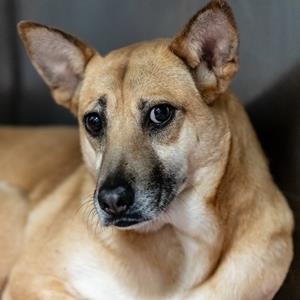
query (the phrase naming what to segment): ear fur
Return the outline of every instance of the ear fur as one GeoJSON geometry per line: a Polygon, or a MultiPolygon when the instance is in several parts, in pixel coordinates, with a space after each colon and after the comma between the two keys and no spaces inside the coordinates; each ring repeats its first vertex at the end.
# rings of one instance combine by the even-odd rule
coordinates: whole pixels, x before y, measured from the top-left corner
{"type": "Polygon", "coordinates": [[[237,28],[231,8],[224,0],[213,0],[193,17],[179,34],[175,38],[170,45],[170,49],[188,65],[192,72],[197,86],[205,100],[209,104],[213,103],[216,98],[221,94],[226,91],[231,80],[237,71],[239,66],[238,49],[239,41],[237,28]]]}
{"type": "Polygon", "coordinates": [[[76,97],[76,91],[82,79],[86,65],[93,55],[95,51],[84,44],[83,42],[69,34],[63,32],[55,28],[53,28],[33,22],[25,21],[18,22],[18,31],[28,54],[34,66],[49,87],[54,98],[58,104],[66,107],[76,114],[78,105],[76,97]]]}

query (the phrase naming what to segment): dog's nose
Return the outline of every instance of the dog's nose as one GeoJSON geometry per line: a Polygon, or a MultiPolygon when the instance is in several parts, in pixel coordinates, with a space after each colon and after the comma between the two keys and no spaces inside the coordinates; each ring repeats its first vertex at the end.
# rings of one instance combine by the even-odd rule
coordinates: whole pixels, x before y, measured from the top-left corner
{"type": "Polygon", "coordinates": [[[114,185],[110,185],[104,184],[100,190],[99,189],[98,198],[99,204],[102,210],[103,210],[112,216],[117,216],[126,211],[134,201],[134,193],[132,188],[129,184],[123,183],[114,185]]]}

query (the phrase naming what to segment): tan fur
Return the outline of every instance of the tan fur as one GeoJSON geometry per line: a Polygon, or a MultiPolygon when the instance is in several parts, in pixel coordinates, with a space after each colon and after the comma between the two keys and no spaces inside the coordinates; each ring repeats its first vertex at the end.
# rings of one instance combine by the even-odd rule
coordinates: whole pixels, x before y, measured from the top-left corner
{"type": "MultiPolygon", "coordinates": [[[[231,92],[219,93],[212,107],[206,104],[186,64],[169,49],[170,40],[157,40],[114,51],[105,57],[95,54],[88,62],[76,93],[78,104],[76,111],[79,122],[80,143],[75,129],[65,128],[18,129],[4,128],[0,130],[0,180],[22,188],[27,196],[21,195],[12,188],[8,191],[0,188],[0,225],[9,229],[0,239],[0,256],[13,264],[2,300],[66,299],[246,299],[271,299],[283,282],[293,256],[292,241],[293,218],[286,201],[272,180],[267,164],[254,132],[242,106],[231,92]],[[132,230],[123,230],[113,227],[103,227],[93,205],[93,196],[99,173],[104,178],[125,157],[129,168],[134,168],[142,177],[150,171],[152,151],[165,163],[180,163],[187,171],[187,179],[168,209],[157,218],[132,230]],[[164,100],[178,108],[177,121],[150,141],[149,135],[144,133],[139,122],[139,107],[142,98],[156,104],[164,100]],[[84,114],[94,108],[104,96],[107,100],[107,112],[110,122],[106,138],[100,141],[91,139],[86,132],[82,123],[84,114]],[[2,212],[12,208],[16,214],[7,215],[2,212]],[[27,214],[27,204],[29,208],[26,226],[21,225],[27,214]],[[84,162],[80,158],[80,144],[84,162]],[[24,239],[20,236],[24,227],[24,239]],[[18,219],[20,228],[14,223],[18,219]],[[17,253],[21,254],[15,263],[17,253]]],[[[0,285],[8,274],[8,268],[0,265],[0,285]]]]}
{"type": "Polygon", "coordinates": [[[22,192],[18,190],[14,187],[4,182],[0,182],[0,197],[1,201],[0,212],[0,225],[1,231],[0,236],[1,246],[0,269],[0,293],[4,286],[5,282],[15,260],[21,247],[23,235],[23,230],[26,222],[27,212],[28,207],[25,198],[22,194],[22,192]]]}

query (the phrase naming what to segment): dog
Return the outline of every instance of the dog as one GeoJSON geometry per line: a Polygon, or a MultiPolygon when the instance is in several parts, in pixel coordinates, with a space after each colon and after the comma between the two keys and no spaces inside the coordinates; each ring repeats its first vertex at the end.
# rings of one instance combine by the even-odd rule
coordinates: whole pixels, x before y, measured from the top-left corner
{"type": "Polygon", "coordinates": [[[0,238],[0,285],[3,291],[2,300],[137,299],[243,299],[272,299],[280,287],[288,271],[293,255],[293,217],[286,200],[273,181],[265,157],[243,107],[229,89],[230,82],[238,70],[239,64],[238,50],[239,42],[237,26],[231,9],[225,1],[213,0],[198,12],[174,39],[162,39],[140,43],[113,51],[104,57],[78,39],[57,29],[26,21],[19,23],[18,29],[32,63],[49,87],[56,102],[70,110],[78,118],[79,130],[63,127],[37,128],[2,128],[0,132],[0,224],[2,231],[0,238]]]}

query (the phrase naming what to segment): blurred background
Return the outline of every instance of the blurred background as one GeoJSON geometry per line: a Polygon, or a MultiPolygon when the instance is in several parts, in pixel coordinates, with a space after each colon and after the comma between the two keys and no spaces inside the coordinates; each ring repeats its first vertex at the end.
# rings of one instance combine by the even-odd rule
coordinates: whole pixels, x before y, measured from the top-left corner
{"type": "MultiPolygon", "coordinates": [[[[111,50],[134,42],[156,38],[173,36],[206,1],[202,0],[87,0],[0,0],[0,124],[25,125],[76,124],[76,120],[66,110],[54,104],[45,85],[32,67],[16,34],[16,24],[19,20],[28,19],[58,27],[79,37],[97,49],[104,55],[111,50]]],[[[235,14],[240,31],[241,45],[240,50],[241,68],[232,86],[247,109],[269,159],[273,176],[287,197],[295,213],[297,223],[300,222],[300,16],[300,1],[296,0],[251,0],[246,1],[236,0],[229,0],[235,14]]],[[[296,232],[296,257],[285,286],[276,299],[300,299],[300,259],[299,228],[296,232]]]]}

